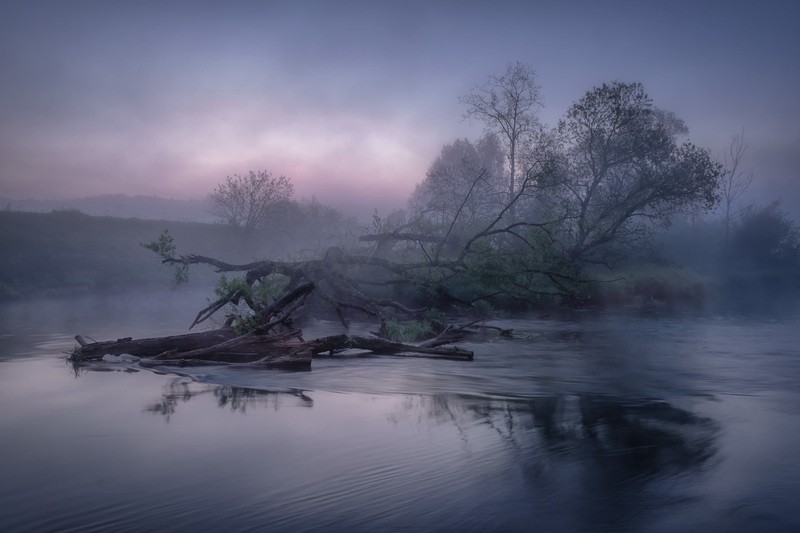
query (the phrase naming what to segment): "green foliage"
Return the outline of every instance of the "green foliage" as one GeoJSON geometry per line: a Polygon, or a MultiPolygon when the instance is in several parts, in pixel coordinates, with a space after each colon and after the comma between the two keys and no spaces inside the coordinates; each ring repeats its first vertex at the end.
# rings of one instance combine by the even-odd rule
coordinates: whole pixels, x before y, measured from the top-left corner
{"type": "Polygon", "coordinates": [[[236,334],[239,335],[255,331],[262,323],[256,315],[248,314],[244,315],[235,315],[233,326],[236,334]]]}
{"type": "Polygon", "coordinates": [[[386,320],[386,333],[389,339],[393,341],[406,343],[419,341],[433,336],[434,332],[431,320],[412,320],[400,322],[393,319],[386,320]]]}
{"type": "Polygon", "coordinates": [[[142,244],[142,246],[156,253],[165,259],[169,259],[174,258],[177,249],[173,238],[170,234],[168,229],[165,229],[159,237],[157,241],[152,241],[147,244],[142,244]]]}
{"type": "Polygon", "coordinates": [[[246,280],[242,277],[228,277],[224,274],[220,275],[214,291],[218,298],[228,297],[240,290],[243,297],[248,298],[257,306],[267,305],[284,292],[289,282],[289,278],[283,274],[277,273],[272,273],[252,285],[248,284],[246,280]]]}
{"type": "Polygon", "coordinates": [[[443,323],[447,318],[446,314],[438,309],[432,307],[425,310],[421,318],[417,319],[403,321],[399,321],[393,318],[386,321],[386,333],[389,339],[398,342],[416,342],[430,338],[443,330],[443,323]]]}
{"type": "Polygon", "coordinates": [[[233,294],[239,290],[242,290],[248,292],[251,290],[251,286],[247,284],[245,279],[241,277],[228,278],[225,274],[221,274],[214,289],[214,292],[218,298],[230,298],[233,294]]]}
{"type": "Polygon", "coordinates": [[[606,273],[602,276],[609,280],[604,282],[596,281],[587,288],[588,304],[606,306],[640,306],[645,307],[698,306],[704,303],[709,291],[707,280],[690,271],[677,267],[658,265],[650,263],[640,263],[606,273]]]}
{"type": "Polygon", "coordinates": [[[160,235],[158,241],[152,241],[147,244],[140,244],[145,248],[157,253],[165,261],[173,262],[173,279],[172,286],[175,288],[189,280],[189,264],[187,260],[181,256],[176,257],[177,248],[173,238],[170,234],[167,228],[160,235]]]}
{"type": "Polygon", "coordinates": [[[444,327],[444,323],[447,319],[447,315],[434,307],[428,307],[419,319],[401,321],[391,318],[386,321],[386,334],[390,340],[397,342],[416,342],[428,339],[441,332],[444,327]]]}
{"type": "Polygon", "coordinates": [[[423,318],[428,321],[443,321],[447,319],[447,315],[442,311],[434,307],[429,307],[431,308],[426,309],[423,314],[423,318]]]}
{"type": "Polygon", "coordinates": [[[253,308],[258,309],[271,303],[285,291],[289,282],[289,278],[279,273],[273,273],[250,286],[243,277],[228,277],[222,273],[213,292],[219,298],[231,298],[238,293],[239,297],[237,304],[229,304],[228,314],[234,318],[234,330],[239,334],[252,331],[262,324],[260,318],[255,312],[253,308]]]}
{"type": "Polygon", "coordinates": [[[574,263],[559,249],[545,232],[539,228],[531,228],[523,234],[525,241],[495,242],[485,239],[472,244],[470,253],[465,257],[465,271],[455,282],[451,282],[452,293],[464,300],[477,303],[476,311],[480,314],[489,314],[493,308],[516,308],[522,305],[552,306],[563,297],[579,291],[582,285],[576,281],[579,277],[579,272],[574,263]]]}

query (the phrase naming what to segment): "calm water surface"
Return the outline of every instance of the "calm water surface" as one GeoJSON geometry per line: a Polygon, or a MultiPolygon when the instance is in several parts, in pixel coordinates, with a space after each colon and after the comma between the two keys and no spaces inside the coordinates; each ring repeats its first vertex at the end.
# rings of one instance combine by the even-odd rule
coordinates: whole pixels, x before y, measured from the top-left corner
{"type": "MultiPolygon", "coordinates": [[[[515,339],[489,337],[461,344],[477,353],[473,362],[382,357],[345,360],[317,360],[309,372],[235,370],[215,367],[168,373],[115,364],[75,371],[64,360],[77,332],[99,339],[181,333],[205,300],[199,295],[178,292],[159,299],[96,298],[75,302],[52,300],[0,306],[0,531],[204,531],[669,531],[800,531],[800,314],[796,310],[770,313],[610,314],[577,313],[569,316],[507,320],[502,325],[515,328],[515,339]]],[[[306,325],[307,337],[337,331],[335,323],[315,322],[306,325]]]]}

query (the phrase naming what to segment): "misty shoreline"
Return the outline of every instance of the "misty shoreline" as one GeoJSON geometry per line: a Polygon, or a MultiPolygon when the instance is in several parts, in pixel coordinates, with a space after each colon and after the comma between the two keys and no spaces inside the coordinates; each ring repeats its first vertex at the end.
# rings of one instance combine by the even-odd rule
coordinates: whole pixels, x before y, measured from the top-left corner
{"type": "MultiPolygon", "coordinates": [[[[0,211],[0,243],[7,252],[0,261],[0,301],[9,302],[27,299],[74,298],[92,295],[121,296],[141,292],[172,292],[171,272],[161,265],[157,256],[140,245],[153,239],[166,227],[174,234],[182,249],[194,253],[206,253],[243,261],[287,256],[290,252],[285,243],[267,239],[254,242],[253,246],[245,250],[232,241],[228,228],[219,224],[112,217],[97,217],[71,210],[42,213],[0,211]]],[[[732,305],[740,307],[768,308],[792,302],[798,294],[797,280],[742,275],[716,278],[692,268],[673,263],[669,265],[641,261],[622,270],[596,273],[598,279],[619,279],[615,282],[598,284],[599,289],[579,307],[596,311],[630,308],[656,312],[710,309],[732,305]]],[[[210,297],[218,275],[209,268],[197,268],[192,271],[190,286],[178,288],[175,294],[206,292],[210,297]]],[[[545,309],[563,309],[563,305],[545,309]]]]}

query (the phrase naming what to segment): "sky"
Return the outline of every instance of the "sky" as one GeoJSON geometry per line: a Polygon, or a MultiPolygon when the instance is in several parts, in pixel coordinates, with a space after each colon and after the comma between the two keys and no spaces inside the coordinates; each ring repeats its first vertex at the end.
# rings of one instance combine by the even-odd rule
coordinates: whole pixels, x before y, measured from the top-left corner
{"type": "Polygon", "coordinates": [[[357,214],[401,208],[444,144],[481,135],[483,125],[466,120],[458,98],[517,60],[534,67],[544,102],[540,120],[552,127],[573,103],[595,85],[614,80],[642,82],[656,105],[674,112],[689,125],[689,139],[721,158],[733,135],[743,132],[749,148],[744,165],[755,174],[751,197],[761,202],[780,197],[786,210],[800,214],[800,2],[790,1],[484,1],[169,1],[70,1],[2,0],[0,8],[0,197],[54,199],[114,193],[185,198],[204,198],[226,176],[260,169],[291,178],[298,197],[311,197],[357,214]]]}

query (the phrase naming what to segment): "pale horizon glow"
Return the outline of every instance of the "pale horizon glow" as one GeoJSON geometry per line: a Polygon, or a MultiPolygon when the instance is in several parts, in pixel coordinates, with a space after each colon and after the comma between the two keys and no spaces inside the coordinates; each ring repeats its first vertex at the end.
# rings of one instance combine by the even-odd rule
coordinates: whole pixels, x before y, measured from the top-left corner
{"type": "Polygon", "coordinates": [[[750,146],[747,163],[756,176],[755,199],[783,198],[784,205],[797,213],[800,133],[800,39],[796,31],[800,8],[785,2],[668,2],[654,6],[628,2],[501,2],[468,4],[457,2],[298,2],[287,4],[236,2],[222,4],[172,1],[163,6],[124,1],[105,3],[78,0],[71,2],[4,3],[0,8],[0,66],[6,79],[0,88],[0,197],[54,199],[117,193],[184,198],[203,198],[226,176],[260,169],[290,177],[298,195],[360,213],[401,208],[444,144],[481,134],[481,125],[465,121],[458,98],[512,61],[528,62],[537,72],[544,100],[543,121],[553,126],[569,105],[594,85],[615,79],[643,82],[657,105],[673,111],[688,123],[691,140],[721,156],[731,137],[743,130],[750,146]]]}

